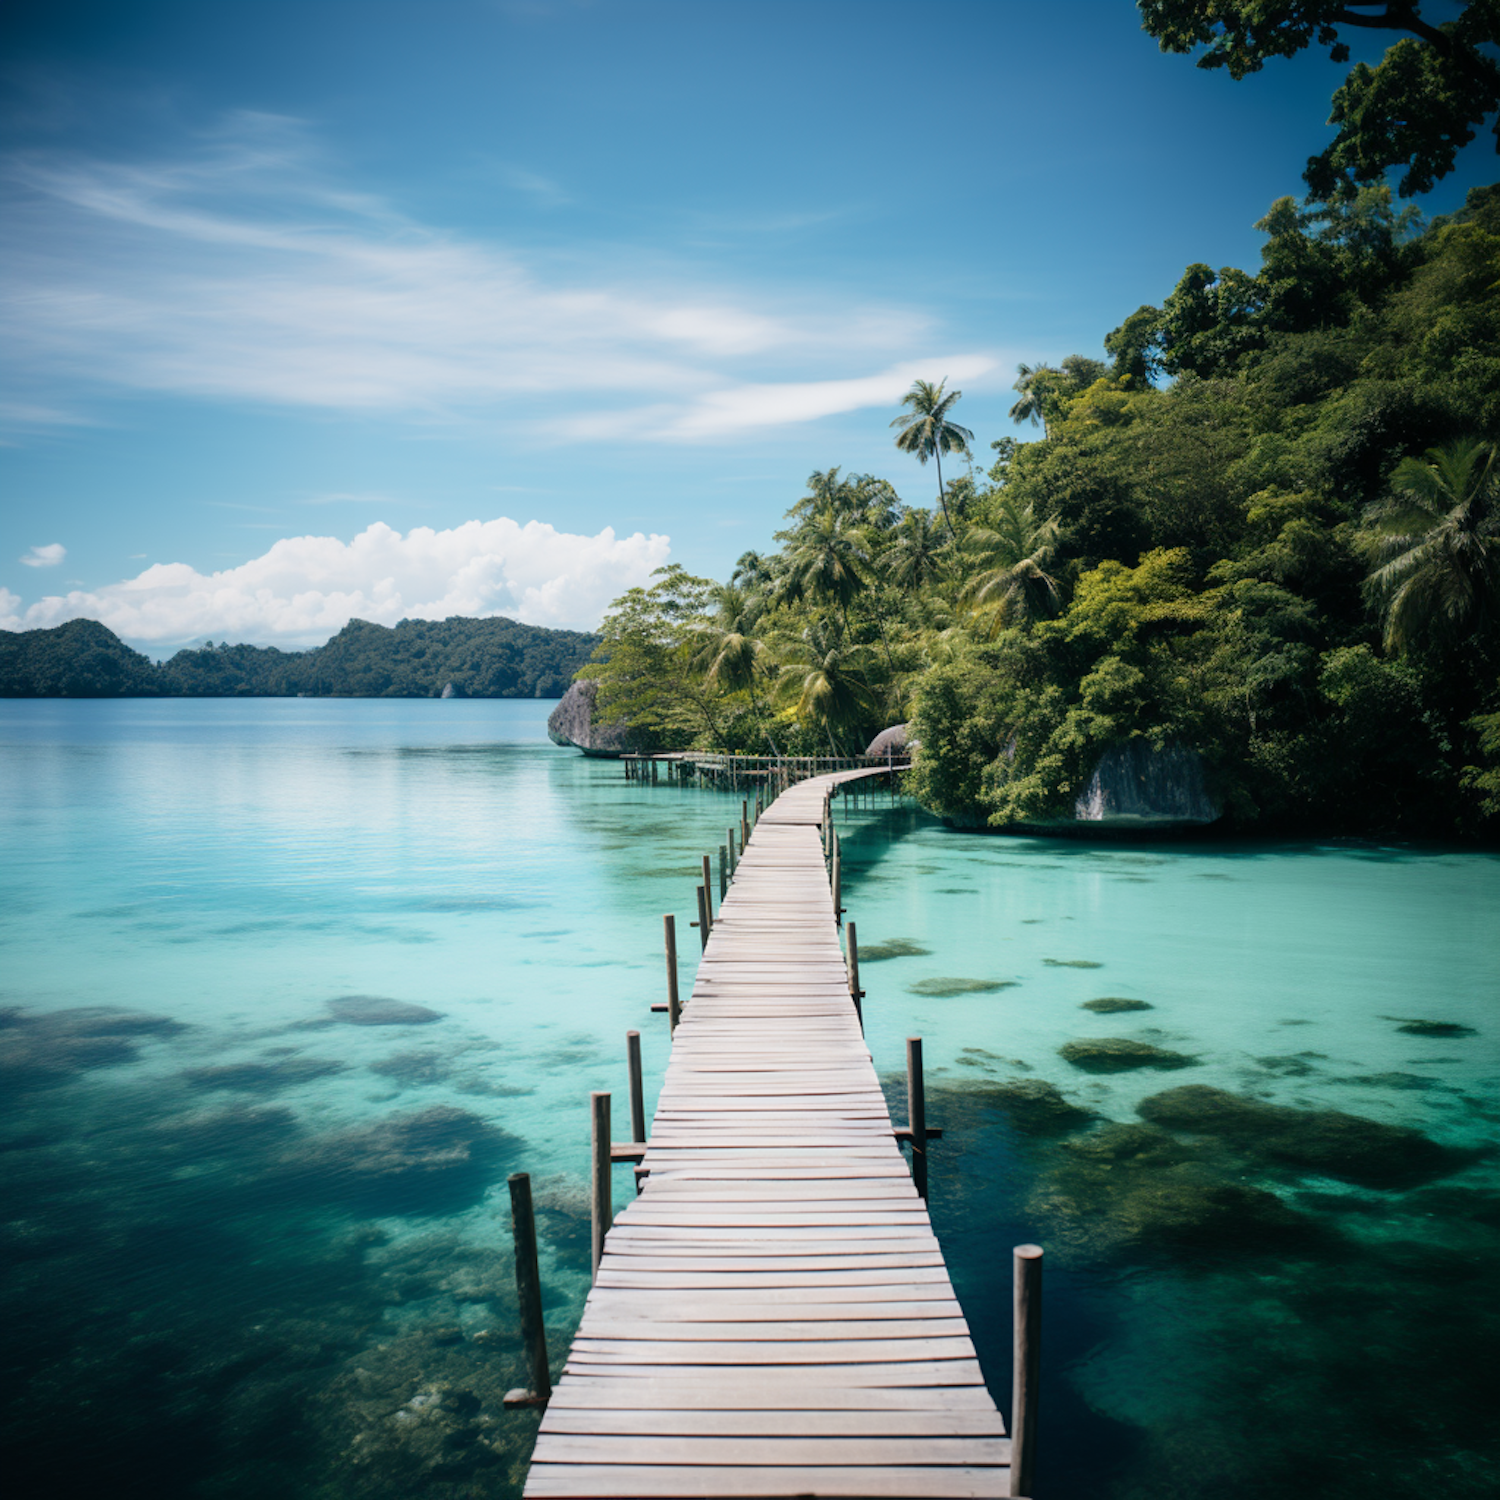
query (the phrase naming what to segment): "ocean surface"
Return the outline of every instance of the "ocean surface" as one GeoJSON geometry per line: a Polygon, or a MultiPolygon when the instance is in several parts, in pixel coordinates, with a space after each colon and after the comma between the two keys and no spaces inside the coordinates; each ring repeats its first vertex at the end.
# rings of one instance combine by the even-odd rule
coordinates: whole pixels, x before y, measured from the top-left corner
{"type": "MultiPolygon", "coordinates": [[[[352,700],[0,701],[0,1264],[6,1386],[0,1429],[8,1494],[223,1499],[518,1495],[536,1418],[500,1411],[501,1393],[522,1382],[505,1175],[526,1169],[535,1185],[554,1365],[560,1365],[588,1287],[588,1092],[611,1088],[625,1133],[625,1030],[642,1031],[650,1110],[667,1056],[661,914],[677,913],[686,994],[697,940],[689,925],[699,861],[739,816],[737,795],[635,783],[545,739],[548,702],[352,700]]],[[[932,1214],[996,1398],[1009,1404],[1009,1247],[1033,1239],[1047,1250],[1040,1471],[1041,1500],[1164,1500],[1294,1493],[1344,1500],[1399,1486],[1450,1497],[1489,1496],[1500,1482],[1495,1373],[1500,1280],[1500,857],[1486,852],[1357,844],[1091,844],[959,834],[881,792],[841,809],[846,904],[859,929],[868,1039],[899,1115],[906,1036],[925,1037],[930,1118],[947,1132],[932,1152],[932,1214]]]]}

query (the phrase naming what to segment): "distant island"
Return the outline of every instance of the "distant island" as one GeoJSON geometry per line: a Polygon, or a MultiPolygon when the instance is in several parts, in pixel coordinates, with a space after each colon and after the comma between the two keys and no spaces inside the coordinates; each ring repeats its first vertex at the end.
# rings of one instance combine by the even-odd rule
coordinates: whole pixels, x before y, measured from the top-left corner
{"type": "Polygon", "coordinates": [[[501,617],[479,618],[452,617],[442,621],[404,620],[392,628],[355,619],[322,646],[301,652],[241,644],[185,649],[158,665],[95,620],[77,619],[51,629],[0,633],[0,697],[269,696],[559,698],[600,641],[598,635],[532,626],[501,617]]]}

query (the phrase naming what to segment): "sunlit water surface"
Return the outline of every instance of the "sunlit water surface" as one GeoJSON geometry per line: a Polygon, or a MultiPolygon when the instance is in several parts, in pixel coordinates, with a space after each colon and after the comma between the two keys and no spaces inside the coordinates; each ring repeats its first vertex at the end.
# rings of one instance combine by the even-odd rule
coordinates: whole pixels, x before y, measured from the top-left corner
{"type": "MultiPolygon", "coordinates": [[[[558,750],[545,739],[545,701],[204,700],[1,703],[0,1056],[7,1471],[28,1495],[104,1485],[126,1497],[483,1496],[517,1493],[536,1419],[499,1410],[503,1390],[521,1383],[505,1174],[527,1169],[536,1186],[554,1358],[560,1364],[587,1288],[588,1091],[608,1087],[624,1107],[624,1031],[643,1032],[649,1108],[666,1059],[660,915],[677,912],[687,990],[697,861],[739,816],[738,796],[625,783],[617,766],[558,750]]],[[[959,835],[878,793],[843,811],[846,904],[859,925],[868,1038],[899,1114],[904,1037],[925,1037],[930,1114],[947,1132],[933,1151],[933,1215],[994,1391],[1008,1402],[1009,1246],[1033,1238],[1048,1247],[1042,1456],[1037,1491],[1045,1500],[1258,1495],[1274,1488],[1351,1499],[1399,1480],[1457,1497],[1493,1493],[1497,1472],[1493,1367],[1500,1204],[1495,1157],[1500,858],[1484,853],[1363,846],[1099,845],[959,835]]]]}

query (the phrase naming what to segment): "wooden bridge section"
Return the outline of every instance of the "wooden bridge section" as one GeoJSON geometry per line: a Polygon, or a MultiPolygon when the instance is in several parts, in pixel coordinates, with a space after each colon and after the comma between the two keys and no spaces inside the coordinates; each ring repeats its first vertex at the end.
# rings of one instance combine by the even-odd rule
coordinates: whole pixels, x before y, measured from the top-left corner
{"type": "Polygon", "coordinates": [[[851,999],[819,830],[829,787],[874,771],[856,770],[798,782],[760,817],[717,916],[679,1027],[644,1158],[645,1188],[614,1220],[568,1362],[544,1416],[525,1488],[526,1497],[808,1496],[977,1497],[1010,1494],[1010,1442],[988,1391],[926,1211],[901,1154],[851,999]]]}

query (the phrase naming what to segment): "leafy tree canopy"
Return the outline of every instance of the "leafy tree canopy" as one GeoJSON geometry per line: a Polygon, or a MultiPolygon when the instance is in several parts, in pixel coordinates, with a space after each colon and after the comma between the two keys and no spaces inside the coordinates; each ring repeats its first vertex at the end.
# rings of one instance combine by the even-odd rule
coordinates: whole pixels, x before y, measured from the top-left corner
{"type": "MultiPolygon", "coordinates": [[[[1399,188],[1402,197],[1426,192],[1453,168],[1456,154],[1500,108],[1500,68],[1491,52],[1500,41],[1500,0],[1466,0],[1453,20],[1434,21],[1436,6],[1401,0],[1344,3],[1340,0],[1138,0],[1144,28],[1166,52],[1198,53],[1198,67],[1227,70],[1236,81],[1261,69],[1269,58],[1290,57],[1312,45],[1326,47],[1334,63],[1350,60],[1349,38],[1359,32],[1385,32],[1398,36],[1375,67],[1356,63],[1332,98],[1330,122],[1339,128],[1334,141],[1322,152],[1310,158],[1304,176],[1314,198],[1326,201],[1352,197],[1360,187],[1383,182],[1391,169],[1404,168],[1399,188]]],[[[1500,152],[1500,122],[1493,127],[1500,152]]]]}

